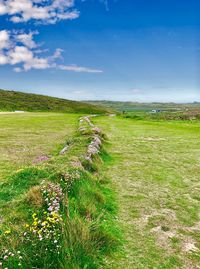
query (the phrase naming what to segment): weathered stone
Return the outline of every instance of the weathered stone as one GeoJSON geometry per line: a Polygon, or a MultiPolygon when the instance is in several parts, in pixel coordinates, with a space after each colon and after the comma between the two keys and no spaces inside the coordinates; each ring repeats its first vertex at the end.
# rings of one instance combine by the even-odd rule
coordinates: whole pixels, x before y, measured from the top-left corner
{"type": "Polygon", "coordinates": [[[60,155],[61,155],[65,154],[68,150],[69,146],[68,145],[66,146],[60,151],[60,155]]]}

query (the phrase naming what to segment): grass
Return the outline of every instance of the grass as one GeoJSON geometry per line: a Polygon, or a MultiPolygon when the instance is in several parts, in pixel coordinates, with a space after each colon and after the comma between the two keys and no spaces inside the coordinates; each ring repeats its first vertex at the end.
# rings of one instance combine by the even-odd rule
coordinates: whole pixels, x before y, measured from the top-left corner
{"type": "MultiPolygon", "coordinates": [[[[114,194],[111,189],[108,181],[101,174],[100,168],[103,164],[103,160],[107,155],[102,145],[100,149],[102,158],[97,155],[93,156],[90,162],[83,161],[85,153],[95,134],[90,129],[89,125],[85,124],[85,132],[81,136],[80,132],[74,132],[74,123],[77,129],[77,116],[70,115],[50,114],[46,115],[42,114],[23,115],[18,117],[30,117],[20,126],[23,130],[27,128],[27,123],[32,121],[34,117],[36,122],[42,117],[48,121],[48,126],[52,121],[51,117],[58,120],[65,116],[64,125],[68,121],[67,135],[71,132],[72,136],[66,142],[66,136],[62,143],[62,147],[66,144],[70,145],[66,154],[58,155],[59,148],[58,144],[51,153],[51,158],[42,162],[27,166],[13,173],[4,180],[1,185],[0,198],[1,207],[0,216],[0,234],[1,248],[0,263],[5,267],[14,269],[19,268],[57,268],[87,268],[92,269],[99,268],[103,262],[103,257],[110,254],[118,247],[120,239],[120,234],[114,222],[116,211],[116,206],[114,202],[114,194]]],[[[37,125],[32,133],[34,138],[35,131],[42,133],[38,125],[37,125]]],[[[47,154],[47,144],[41,143],[42,139],[37,140],[45,149],[47,154]]],[[[98,138],[104,140],[104,135],[99,133],[98,138]]],[[[56,124],[53,129],[56,130],[56,124]]]]}
{"type": "Polygon", "coordinates": [[[123,114],[124,119],[125,118],[128,118],[136,120],[140,120],[153,121],[151,120],[158,121],[182,121],[188,121],[200,120],[200,109],[193,109],[195,108],[191,106],[190,109],[188,109],[180,111],[164,111],[157,113],[151,113],[143,111],[137,111],[127,112],[123,114]]]}
{"type": "Polygon", "coordinates": [[[178,103],[161,103],[157,102],[149,103],[129,102],[113,101],[109,101],[105,100],[97,101],[93,100],[95,101],[87,101],[87,103],[96,105],[101,106],[107,107],[111,109],[118,110],[116,111],[133,112],[138,113],[138,111],[150,111],[154,109],[158,109],[166,111],[176,111],[195,110],[199,110],[200,108],[200,104],[199,102],[176,104],[178,103]]]}
{"type": "Polygon", "coordinates": [[[5,120],[1,122],[2,132],[5,132],[2,141],[4,148],[1,158],[7,153],[8,164],[4,161],[6,168],[1,175],[0,210],[0,238],[3,258],[7,255],[6,248],[12,253],[6,261],[4,267],[13,268],[39,268],[73,269],[84,268],[94,269],[100,268],[161,269],[189,268],[194,269],[198,268],[200,259],[199,222],[199,152],[200,144],[199,121],[185,120],[163,120],[141,118],[137,120],[120,116],[112,117],[97,117],[93,119],[95,125],[101,127],[103,132],[98,133],[98,129],[89,126],[86,120],[82,122],[80,132],[76,131],[78,127],[78,115],[72,115],[40,113],[26,113],[15,115],[0,115],[5,120]],[[103,143],[100,147],[99,153],[86,160],[86,153],[96,134],[103,143]],[[23,151],[22,158],[12,158],[23,145],[30,146],[29,150],[23,151]],[[6,137],[10,137],[9,141],[14,151],[9,155],[6,149],[6,137]],[[32,162],[41,154],[51,157],[43,162],[32,162]],[[64,145],[69,145],[68,151],[62,155],[57,154],[64,145]],[[118,227],[123,231],[124,236],[122,240],[118,227]],[[53,215],[49,210],[53,207],[53,215]],[[5,172],[8,166],[10,172],[5,172]],[[119,248],[122,241],[124,246],[119,248]]]}
{"type": "Polygon", "coordinates": [[[10,175],[12,172],[25,166],[31,165],[39,156],[53,154],[59,150],[58,149],[68,138],[72,137],[76,130],[77,126],[77,122],[79,115],[72,114],[46,113],[24,113],[22,114],[0,114],[0,182],[4,180],[6,176],[10,175]]]}
{"type": "Polygon", "coordinates": [[[111,179],[115,186],[118,197],[119,210],[118,221],[124,232],[124,236],[125,242],[123,251],[117,254],[112,258],[106,260],[104,268],[122,268],[122,267],[138,269],[145,268],[160,268],[164,269],[181,268],[198,268],[200,259],[199,222],[199,191],[198,187],[199,177],[199,153],[200,143],[199,122],[183,121],[160,121],[124,119],[120,117],[102,117],[95,120],[96,124],[101,127],[108,135],[110,143],[107,149],[112,158],[107,164],[104,170],[104,174],[111,179]]]}
{"type": "Polygon", "coordinates": [[[71,113],[94,114],[98,114],[107,113],[112,110],[104,107],[88,104],[81,102],[74,101],[58,98],[47,96],[35,94],[26,93],[14,91],[10,91],[0,90],[0,111],[14,111],[16,110],[38,112],[54,112],[71,113]]]}

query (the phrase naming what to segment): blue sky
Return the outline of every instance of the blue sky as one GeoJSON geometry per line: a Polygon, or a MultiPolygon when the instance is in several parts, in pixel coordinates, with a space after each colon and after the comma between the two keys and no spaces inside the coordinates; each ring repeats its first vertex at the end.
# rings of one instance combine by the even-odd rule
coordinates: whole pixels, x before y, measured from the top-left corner
{"type": "Polygon", "coordinates": [[[198,17],[200,9],[200,1],[192,0],[100,0],[0,0],[0,88],[18,90],[44,94],[78,100],[95,99],[101,99],[149,102],[154,101],[187,102],[200,101],[199,71],[200,35],[199,29],[200,23],[198,17]]]}

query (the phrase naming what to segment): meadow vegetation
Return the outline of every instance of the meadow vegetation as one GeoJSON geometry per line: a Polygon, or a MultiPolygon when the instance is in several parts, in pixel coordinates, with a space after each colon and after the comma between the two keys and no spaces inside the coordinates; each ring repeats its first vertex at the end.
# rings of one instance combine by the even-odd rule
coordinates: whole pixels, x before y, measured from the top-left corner
{"type": "Polygon", "coordinates": [[[191,109],[192,110],[187,109],[189,110],[177,111],[169,111],[153,112],[155,113],[144,111],[136,111],[124,112],[123,117],[126,118],[130,118],[136,120],[164,121],[191,121],[200,120],[200,109],[195,109],[197,110],[191,109]]]}
{"type": "Polygon", "coordinates": [[[177,112],[189,110],[193,110],[195,111],[200,110],[200,104],[199,102],[187,103],[172,103],[174,102],[168,103],[164,103],[154,102],[150,103],[150,102],[145,103],[133,102],[113,101],[109,101],[105,100],[99,101],[87,101],[87,103],[105,107],[116,110],[121,112],[125,111],[126,112],[130,112],[134,111],[136,112],[140,111],[141,112],[147,112],[155,109],[164,111],[173,112],[177,112]]]}
{"type": "Polygon", "coordinates": [[[3,268],[41,268],[70,269],[87,268],[92,269],[99,268],[162,269],[198,269],[200,260],[199,193],[199,157],[200,139],[198,110],[190,110],[183,112],[178,111],[150,114],[145,111],[127,112],[121,115],[88,117],[77,114],[47,113],[29,113],[0,115],[1,142],[0,169],[1,190],[0,195],[0,246],[1,250],[0,263],[3,268]]]}
{"type": "Polygon", "coordinates": [[[46,111],[47,112],[77,113],[88,114],[99,114],[106,113],[110,112],[110,109],[100,106],[98,106],[81,102],[74,101],[58,98],[47,96],[35,94],[12,91],[0,90],[0,111],[14,111],[18,110],[21,111],[42,112],[46,111]]]}
{"type": "Polygon", "coordinates": [[[174,268],[195,269],[199,268],[200,256],[200,242],[199,238],[200,234],[199,219],[200,210],[199,203],[200,192],[199,185],[199,174],[200,122],[191,120],[187,121],[177,120],[172,121],[143,119],[137,120],[120,117],[102,117],[95,119],[95,123],[99,126],[106,132],[111,143],[107,149],[112,158],[104,168],[104,175],[110,177],[115,186],[114,189],[118,193],[117,202],[119,206],[118,225],[123,228],[125,242],[123,250],[117,253],[111,258],[106,260],[108,265],[103,268],[132,268],[136,269],[147,268],[171,269],[174,268]]]}
{"type": "MultiPolygon", "coordinates": [[[[72,137],[68,137],[62,147],[67,146],[68,150],[63,154],[59,154],[61,147],[57,147],[57,151],[53,150],[48,158],[39,158],[38,161],[31,166],[24,167],[8,176],[1,184],[0,201],[1,205],[0,218],[0,228],[1,252],[0,263],[3,268],[91,268],[99,268],[103,261],[103,257],[110,254],[118,247],[120,240],[120,234],[115,224],[116,206],[114,202],[114,194],[111,189],[109,184],[109,180],[101,175],[99,168],[103,165],[103,160],[107,158],[107,154],[103,148],[105,137],[98,128],[90,124],[83,118],[80,122],[81,125],[79,131],[75,131],[72,137]]],[[[39,113],[38,117],[44,116],[39,113]]],[[[31,121],[33,116],[29,116],[31,121]]],[[[72,116],[71,121],[75,120],[72,116]]],[[[59,118],[60,115],[54,115],[59,118]]],[[[67,121],[67,115],[65,115],[67,121]]]]}
{"type": "Polygon", "coordinates": [[[0,114],[0,180],[1,182],[14,171],[39,161],[38,158],[45,156],[50,157],[53,153],[53,156],[66,140],[73,136],[76,131],[77,126],[77,122],[79,115],[73,114],[49,113],[23,113],[21,114],[0,114]]]}

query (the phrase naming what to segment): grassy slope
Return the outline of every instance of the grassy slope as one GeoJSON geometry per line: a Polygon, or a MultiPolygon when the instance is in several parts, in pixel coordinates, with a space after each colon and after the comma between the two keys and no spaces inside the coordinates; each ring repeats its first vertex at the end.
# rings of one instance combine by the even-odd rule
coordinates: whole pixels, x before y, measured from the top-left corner
{"type": "Polygon", "coordinates": [[[96,118],[96,123],[106,131],[111,142],[108,151],[113,157],[104,172],[107,177],[111,178],[118,193],[118,202],[120,207],[119,222],[123,228],[126,241],[123,252],[112,259],[108,259],[107,264],[104,268],[111,268],[115,269],[124,267],[132,269],[145,269],[149,268],[170,269],[175,268],[194,269],[198,268],[200,243],[199,238],[200,233],[199,228],[199,191],[198,187],[199,175],[199,155],[200,141],[199,124],[187,122],[162,122],[136,121],[128,119],[114,118],[104,118],[96,118]],[[192,248],[195,251],[187,251],[192,248]]]}
{"type": "Polygon", "coordinates": [[[72,137],[77,127],[77,122],[79,115],[74,114],[44,113],[24,113],[22,114],[0,114],[0,181],[14,171],[26,165],[30,165],[34,160],[36,158],[40,156],[49,154],[69,137],[72,137]]]}
{"type": "Polygon", "coordinates": [[[38,111],[59,112],[82,113],[89,114],[91,113],[96,114],[108,112],[109,110],[105,108],[81,102],[72,101],[64,99],[35,94],[31,94],[14,91],[10,91],[0,90],[0,111],[13,111],[17,110],[30,111],[38,111]]]}

